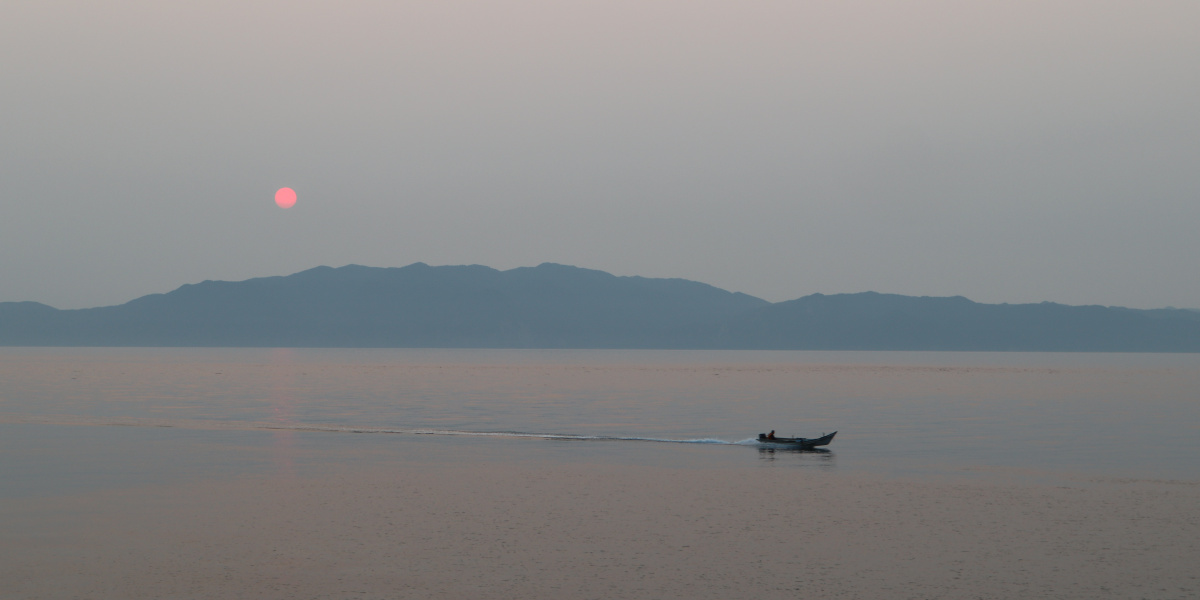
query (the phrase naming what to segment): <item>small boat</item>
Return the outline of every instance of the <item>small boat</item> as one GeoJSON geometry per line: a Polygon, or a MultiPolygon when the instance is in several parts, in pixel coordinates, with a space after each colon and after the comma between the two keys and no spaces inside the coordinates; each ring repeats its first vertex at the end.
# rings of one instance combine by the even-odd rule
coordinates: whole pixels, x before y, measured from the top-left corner
{"type": "Polygon", "coordinates": [[[759,433],[757,440],[760,444],[765,444],[790,448],[805,449],[805,450],[827,445],[832,441],[837,432],[836,431],[817,438],[795,438],[777,437],[771,438],[766,434],[759,433]]]}

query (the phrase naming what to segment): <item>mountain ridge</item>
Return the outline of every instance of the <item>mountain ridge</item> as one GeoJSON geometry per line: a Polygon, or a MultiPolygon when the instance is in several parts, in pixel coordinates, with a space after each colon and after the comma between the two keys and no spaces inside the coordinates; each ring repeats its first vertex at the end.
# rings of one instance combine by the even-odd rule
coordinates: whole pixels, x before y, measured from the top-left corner
{"type": "Polygon", "coordinates": [[[320,266],[284,276],[259,277],[236,282],[207,280],[111,306],[61,310],[36,302],[0,302],[0,346],[235,346],[762,349],[849,350],[948,350],[1200,352],[1200,311],[1168,308],[1147,310],[1097,306],[1072,306],[1048,302],[1028,304],[981,304],[960,296],[908,296],[880,293],[814,294],[778,303],[684,279],[618,276],[602,271],[552,263],[501,271],[484,265],[433,266],[420,262],[400,267],[320,266]]]}

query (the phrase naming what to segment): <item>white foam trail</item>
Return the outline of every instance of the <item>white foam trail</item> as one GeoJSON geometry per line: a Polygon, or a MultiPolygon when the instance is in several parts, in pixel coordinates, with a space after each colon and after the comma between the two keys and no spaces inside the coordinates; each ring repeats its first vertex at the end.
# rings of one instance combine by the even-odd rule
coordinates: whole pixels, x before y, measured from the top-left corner
{"type": "Polygon", "coordinates": [[[498,437],[576,441],[630,441],[671,443],[729,445],[736,443],[714,438],[679,439],[626,436],[584,435],[576,434],[502,431],[480,431],[437,429],[382,429],[350,428],[327,426],[295,426],[290,428],[318,431],[365,433],[454,436],[479,437],[498,437]]]}
{"type": "Polygon", "coordinates": [[[9,413],[0,415],[0,423],[94,426],[156,427],[207,430],[259,430],[276,431],[280,430],[337,433],[450,436],[518,438],[573,441],[627,441],[684,444],[743,445],[754,441],[753,437],[736,443],[715,438],[674,439],[631,436],[615,436],[506,431],[479,431],[425,428],[376,428],[321,424],[175,419],[121,418],[88,417],[72,415],[25,415],[9,413]]]}

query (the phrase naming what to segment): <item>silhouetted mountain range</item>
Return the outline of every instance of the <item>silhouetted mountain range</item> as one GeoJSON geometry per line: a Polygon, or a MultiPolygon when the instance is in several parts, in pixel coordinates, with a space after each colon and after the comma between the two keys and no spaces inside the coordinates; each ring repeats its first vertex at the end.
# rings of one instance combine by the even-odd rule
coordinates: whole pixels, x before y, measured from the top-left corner
{"type": "Polygon", "coordinates": [[[257,278],[239,282],[207,281],[115,306],[64,311],[34,302],[0,302],[0,346],[449,347],[920,350],[1109,351],[1200,352],[1200,311],[1176,309],[1143,310],[1053,304],[985,305],[959,297],[913,297],[874,293],[815,295],[776,304],[693,281],[614,276],[604,272],[554,264],[500,271],[479,265],[434,267],[418,263],[401,268],[319,267],[284,277],[257,278]]]}

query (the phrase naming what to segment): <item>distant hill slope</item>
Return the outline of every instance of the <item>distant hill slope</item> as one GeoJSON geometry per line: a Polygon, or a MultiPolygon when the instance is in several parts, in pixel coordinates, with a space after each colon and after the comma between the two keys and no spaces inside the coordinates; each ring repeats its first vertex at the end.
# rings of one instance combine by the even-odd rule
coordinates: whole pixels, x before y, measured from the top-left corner
{"type": "Polygon", "coordinates": [[[912,297],[868,292],[855,294],[827,295],[817,294],[752,310],[729,321],[717,342],[724,347],[770,349],[871,350],[939,350],[1137,352],[1200,352],[1200,315],[1194,311],[1173,309],[1138,310],[1095,306],[1070,306],[1046,302],[1038,304],[980,304],[961,297],[912,297]]]}
{"type": "Polygon", "coordinates": [[[873,293],[810,296],[776,304],[688,280],[618,277],[599,271],[554,264],[500,271],[479,265],[434,267],[418,263],[401,268],[319,267],[284,277],[266,277],[237,282],[208,281],[137,299],[123,305],[79,310],[59,310],[34,302],[0,303],[0,346],[208,346],[611,348],[706,348],[874,350],[960,350],[1200,352],[1200,311],[1173,309],[1144,310],[1051,304],[985,305],[962,298],[912,297],[873,293]]]}
{"type": "Polygon", "coordinates": [[[687,280],[619,277],[599,271],[547,263],[536,267],[500,271],[479,265],[434,267],[419,263],[400,268],[375,268],[352,265],[339,268],[319,267],[284,277],[267,277],[238,282],[207,281],[111,307],[62,311],[34,303],[0,303],[0,345],[218,346],[417,347],[582,347],[607,348],[702,347],[713,338],[713,327],[733,315],[769,304],[764,300],[687,280]]]}

